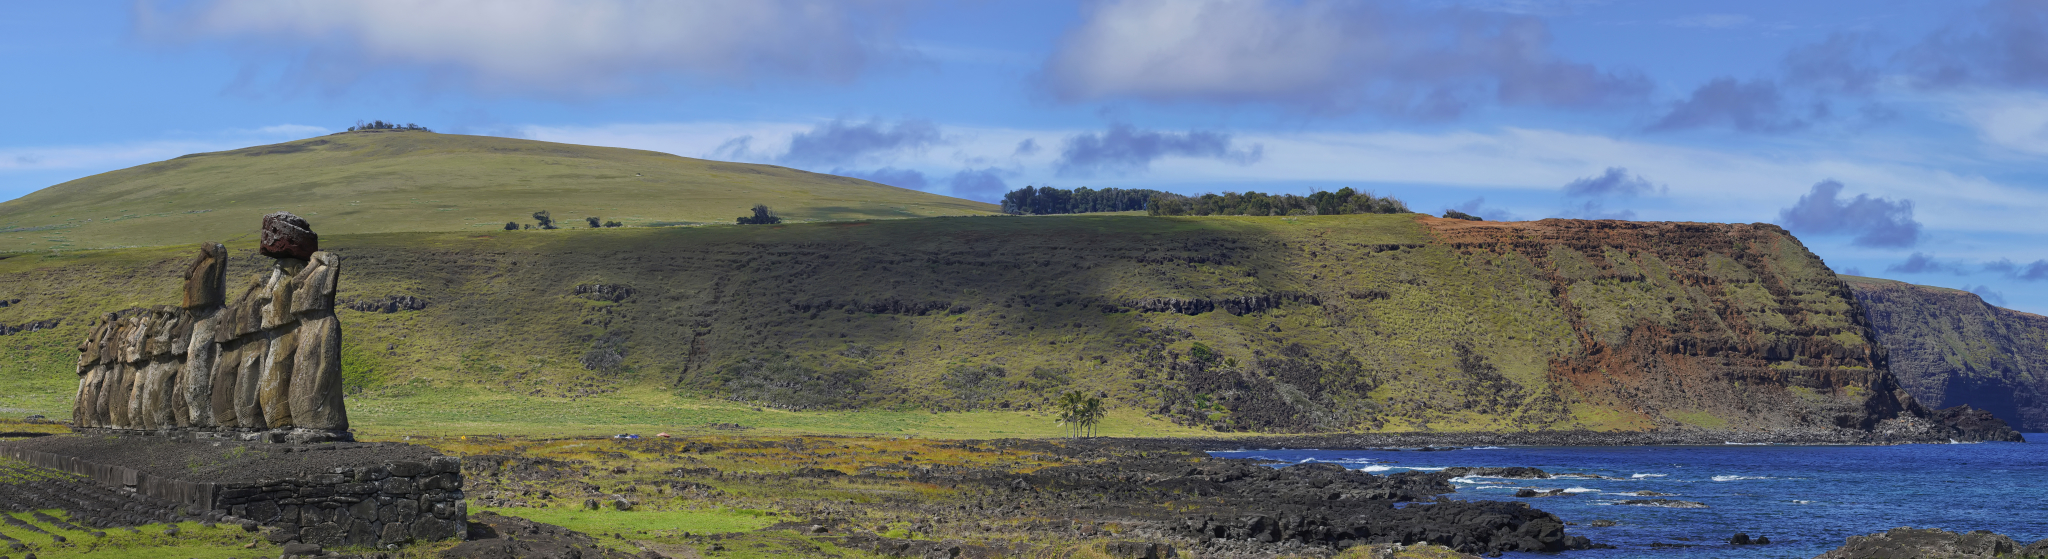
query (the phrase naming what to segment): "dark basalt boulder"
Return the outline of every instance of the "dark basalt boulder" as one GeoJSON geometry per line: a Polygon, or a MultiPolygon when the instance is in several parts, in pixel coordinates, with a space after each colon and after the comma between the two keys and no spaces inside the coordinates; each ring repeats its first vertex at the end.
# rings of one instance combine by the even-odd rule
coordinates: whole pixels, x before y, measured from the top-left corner
{"type": "Polygon", "coordinates": [[[303,260],[310,258],[313,253],[318,251],[318,237],[310,228],[310,224],[302,218],[288,212],[276,212],[263,217],[260,250],[261,254],[274,258],[287,258],[303,260]]]}
{"type": "Polygon", "coordinates": [[[1940,424],[1949,426],[1957,430],[1960,440],[2018,442],[2024,442],[2022,435],[2007,423],[1989,411],[1965,404],[1933,411],[1930,419],[1940,424]]]}
{"type": "Polygon", "coordinates": [[[1901,527],[1882,533],[1849,537],[1844,545],[1820,555],[1815,559],[1950,559],[2033,558],[2048,557],[2048,538],[2023,547],[2006,536],[1987,531],[1975,531],[1959,533],[1936,529],[1921,529],[1901,527]]]}

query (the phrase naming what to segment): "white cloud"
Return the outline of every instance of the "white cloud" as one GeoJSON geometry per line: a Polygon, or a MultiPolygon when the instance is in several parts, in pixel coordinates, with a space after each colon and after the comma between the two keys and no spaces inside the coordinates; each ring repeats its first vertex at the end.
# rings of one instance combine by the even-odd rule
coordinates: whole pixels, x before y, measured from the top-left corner
{"type": "Polygon", "coordinates": [[[893,48],[887,38],[892,0],[364,0],[340,2],[313,0],[207,0],[183,9],[160,10],[150,3],[138,10],[144,35],[177,40],[256,39],[250,56],[293,56],[293,76],[335,86],[347,85],[382,70],[396,68],[421,72],[433,81],[456,79],[484,89],[562,93],[608,92],[630,87],[652,76],[671,74],[746,82],[767,77],[791,77],[849,81],[893,48]]]}
{"type": "Polygon", "coordinates": [[[1059,98],[1070,102],[1129,97],[1159,102],[1263,103],[1317,112],[1368,109],[1420,118],[1449,118],[1481,103],[1562,107],[1595,106],[1640,100],[1650,89],[1641,76],[1617,74],[1561,59],[1549,49],[1549,31],[1541,19],[1459,9],[1420,9],[1391,1],[1281,0],[1113,0],[1097,4],[1061,41],[1042,69],[1041,80],[1059,98]]]}
{"type": "Polygon", "coordinates": [[[1955,114],[1965,123],[1975,128],[1983,141],[1996,147],[2032,155],[2048,155],[2048,95],[2033,93],[2004,93],[1961,97],[1953,101],[1955,114]]]}
{"type": "MultiPolygon", "coordinates": [[[[1063,179],[1057,175],[1058,149],[1020,155],[1015,147],[1025,139],[1070,137],[1090,129],[1015,129],[942,126],[950,148],[900,153],[886,165],[941,177],[991,164],[1012,171],[1008,184],[1152,188],[1196,192],[1218,189],[1288,189],[1290,184],[1355,184],[1400,193],[1439,186],[1507,194],[1556,196],[1560,185],[1619,166],[1655,179],[1669,194],[1631,208],[1641,220],[1772,222],[1820,180],[1838,180],[1859,194],[1915,201],[1915,217],[1935,234],[1966,231],[2048,233],[2048,222],[2034,218],[2048,209],[2048,195],[1951,169],[1972,167],[1949,159],[1924,163],[1890,155],[1890,148],[1850,145],[1800,151],[1758,150],[1755,154],[1549,130],[1507,128],[1488,132],[1404,133],[1300,133],[1236,132],[1234,141],[1264,147],[1259,165],[1247,166],[1216,159],[1174,158],[1158,160],[1142,175],[1063,179]]],[[[817,122],[637,124],[584,128],[526,128],[535,139],[638,148],[702,157],[734,137],[752,136],[754,151],[769,158],[786,150],[788,137],[814,129],[817,122]]]]}

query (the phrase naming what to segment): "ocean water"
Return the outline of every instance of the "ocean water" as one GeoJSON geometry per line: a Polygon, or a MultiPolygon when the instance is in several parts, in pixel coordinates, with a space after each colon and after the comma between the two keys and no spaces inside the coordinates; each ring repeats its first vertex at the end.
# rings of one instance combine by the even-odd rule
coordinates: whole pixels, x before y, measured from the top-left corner
{"type": "MultiPolygon", "coordinates": [[[[1957,531],[1988,530],[2004,534],[2023,545],[2048,536],[2048,434],[2027,434],[2028,443],[1997,443],[1879,446],[1789,446],[1482,447],[1443,451],[1397,451],[1251,450],[1210,453],[1219,457],[1267,459],[1286,463],[1329,462],[1381,474],[1457,466],[1536,467],[1552,474],[1593,474],[1602,478],[1561,478],[1542,480],[1459,478],[1455,499],[1521,501],[1575,524],[1566,531],[1618,549],[1565,552],[1563,556],[1582,559],[1661,558],[1810,558],[1841,545],[1847,537],[1906,526],[1957,531]],[[1671,499],[1703,503],[1706,508],[1671,508],[1619,505],[1626,499],[1671,499]],[[1770,537],[1771,545],[1734,547],[1726,542],[1736,532],[1770,537]],[[1518,499],[1512,496],[1518,488],[1567,489],[1571,495],[1518,499]],[[1672,496],[1642,497],[1626,494],[1649,490],[1672,496]],[[1611,527],[1589,527],[1594,520],[1614,521],[1611,527]]],[[[1509,556],[1543,557],[1547,554],[1528,553],[1509,556]]]]}

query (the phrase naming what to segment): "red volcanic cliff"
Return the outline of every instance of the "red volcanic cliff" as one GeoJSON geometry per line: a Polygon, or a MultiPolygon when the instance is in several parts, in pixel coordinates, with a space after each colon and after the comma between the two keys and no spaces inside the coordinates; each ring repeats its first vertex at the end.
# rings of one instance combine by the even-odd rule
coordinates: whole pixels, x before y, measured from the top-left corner
{"type": "Polygon", "coordinates": [[[1536,265],[1571,324],[1578,347],[1549,361],[1549,380],[1578,403],[1636,413],[1657,422],[1754,429],[1833,427],[1869,430],[1916,407],[1889,370],[1887,357],[1849,288],[1795,238],[1776,225],[1553,220],[1517,223],[1427,219],[1423,221],[1440,241],[1460,251],[1523,255],[1536,265]]]}

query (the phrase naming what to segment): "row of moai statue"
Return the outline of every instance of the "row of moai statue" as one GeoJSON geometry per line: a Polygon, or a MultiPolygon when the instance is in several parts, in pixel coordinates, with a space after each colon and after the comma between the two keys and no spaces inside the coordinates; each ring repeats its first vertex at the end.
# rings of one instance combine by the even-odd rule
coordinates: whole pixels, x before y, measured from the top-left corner
{"type": "Polygon", "coordinates": [[[314,431],[345,435],[349,425],[342,397],[341,330],[333,310],[339,272],[335,254],[318,251],[317,238],[303,219],[283,211],[264,217],[261,253],[274,259],[270,273],[253,277],[230,305],[227,296],[228,251],[220,243],[204,243],[185,275],[182,305],[127,310],[100,316],[80,347],[79,378],[73,421],[76,427],[152,431],[314,431]]]}

